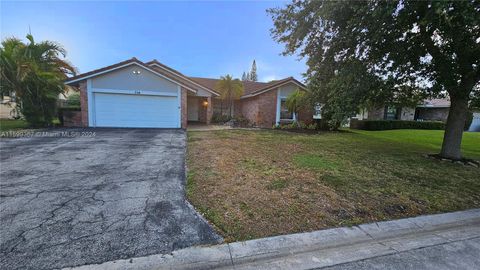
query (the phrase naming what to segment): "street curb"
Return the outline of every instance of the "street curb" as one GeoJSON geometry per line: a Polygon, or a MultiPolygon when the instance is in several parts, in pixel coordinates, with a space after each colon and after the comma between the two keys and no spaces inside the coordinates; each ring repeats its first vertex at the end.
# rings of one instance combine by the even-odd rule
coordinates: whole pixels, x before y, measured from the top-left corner
{"type": "Polygon", "coordinates": [[[175,251],[169,254],[148,256],[64,269],[80,270],[115,269],[252,269],[260,268],[265,269],[307,269],[318,268],[375,257],[431,246],[480,237],[480,208],[464,211],[424,216],[338,228],[302,233],[278,236],[233,243],[202,247],[193,247],[175,251]]]}

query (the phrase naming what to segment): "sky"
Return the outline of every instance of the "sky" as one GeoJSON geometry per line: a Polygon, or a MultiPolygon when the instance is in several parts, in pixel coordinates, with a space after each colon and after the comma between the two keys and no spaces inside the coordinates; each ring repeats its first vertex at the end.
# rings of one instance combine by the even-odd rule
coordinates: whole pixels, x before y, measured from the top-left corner
{"type": "Polygon", "coordinates": [[[189,76],[217,78],[227,74],[240,78],[243,72],[249,70],[255,58],[257,65],[258,81],[267,81],[293,76],[300,80],[307,67],[304,60],[296,56],[281,56],[285,45],[276,43],[270,35],[270,29],[273,25],[272,19],[266,11],[267,8],[284,6],[286,2],[272,1],[247,1],[243,2],[231,1],[173,1],[169,2],[157,1],[107,1],[95,2],[91,1],[11,2],[0,0],[0,20],[1,38],[14,36],[23,39],[30,30],[36,41],[49,40],[62,44],[68,53],[66,58],[82,73],[135,57],[142,61],[155,59],[189,76]]]}

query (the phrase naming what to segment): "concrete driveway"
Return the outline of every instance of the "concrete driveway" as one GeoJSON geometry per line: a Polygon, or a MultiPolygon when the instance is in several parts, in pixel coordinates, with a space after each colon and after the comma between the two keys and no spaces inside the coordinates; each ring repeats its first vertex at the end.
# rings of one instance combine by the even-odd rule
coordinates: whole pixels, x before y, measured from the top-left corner
{"type": "Polygon", "coordinates": [[[180,130],[128,129],[69,129],[67,135],[55,130],[49,131],[42,137],[7,139],[0,139],[0,186],[1,254],[0,263],[3,269],[47,269],[96,263],[119,259],[163,253],[193,245],[218,243],[222,240],[185,200],[185,167],[184,160],[186,143],[185,132],[180,130]]]}

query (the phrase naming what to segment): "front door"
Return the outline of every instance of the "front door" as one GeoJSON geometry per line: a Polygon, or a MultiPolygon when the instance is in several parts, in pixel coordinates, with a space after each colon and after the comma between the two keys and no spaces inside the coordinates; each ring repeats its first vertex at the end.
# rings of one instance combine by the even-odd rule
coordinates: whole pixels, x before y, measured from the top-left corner
{"type": "Polygon", "coordinates": [[[187,103],[187,117],[188,121],[198,121],[199,119],[198,117],[199,103],[198,99],[194,98],[191,98],[187,103]]]}

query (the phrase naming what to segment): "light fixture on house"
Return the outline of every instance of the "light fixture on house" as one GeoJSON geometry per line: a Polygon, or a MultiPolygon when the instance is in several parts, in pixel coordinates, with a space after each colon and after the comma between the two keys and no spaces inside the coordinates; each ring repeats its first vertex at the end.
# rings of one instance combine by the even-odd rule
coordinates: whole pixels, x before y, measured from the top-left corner
{"type": "Polygon", "coordinates": [[[141,73],[140,70],[134,70],[131,72],[135,75],[139,75],[141,73]]]}
{"type": "Polygon", "coordinates": [[[205,107],[209,106],[208,105],[208,101],[203,101],[202,105],[205,107]]]}

